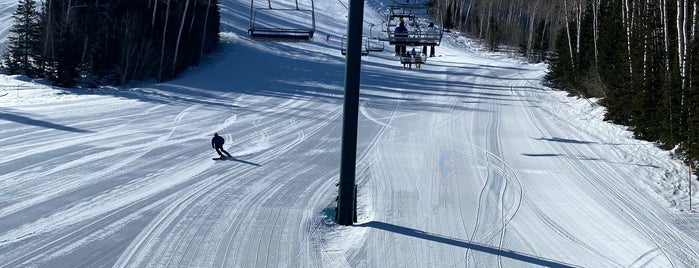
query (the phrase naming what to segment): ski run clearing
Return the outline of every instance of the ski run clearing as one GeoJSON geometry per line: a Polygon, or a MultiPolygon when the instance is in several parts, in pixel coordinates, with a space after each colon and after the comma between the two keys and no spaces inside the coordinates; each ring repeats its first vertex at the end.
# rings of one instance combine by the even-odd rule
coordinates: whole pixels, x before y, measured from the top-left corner
{"type": "MultiPolygon", "coordinates": [[[[403,70],[389,46],[362,59],[357,167],[358,221],[354,226],[339,226],[333,220],[340,160],[345,60],[339,50],[341,37],[346,32],[347,1],[315,1],[317,33],[312,43],[274,43],[250,41],[248,35],[250,0],[219,0],[222,15],[220,52],[173,81],[120,88],[80,89],[53,88],[21,77],[0,75],[0,267],[584,267],[699,267],[699,216],[689,209],[689,170],[676,156],[652,143],[637,140],[623,127],[602,121],[604,110],[593,100],[578,99],[542,85],[546,64],[529,64],[504,53],[485,53],[473,40],[457,33],[446,34],[434,57],[418,70],[403,70]],[[232,159],[217,162],[210,141],[215,131],[223,136],[232,159]]],[[[365,26],[382,23],[389,2],[368,0],[365,7],[365,26]]],[[[0,0],[0,41],[6,41],[16,0],[0,0]]]]}

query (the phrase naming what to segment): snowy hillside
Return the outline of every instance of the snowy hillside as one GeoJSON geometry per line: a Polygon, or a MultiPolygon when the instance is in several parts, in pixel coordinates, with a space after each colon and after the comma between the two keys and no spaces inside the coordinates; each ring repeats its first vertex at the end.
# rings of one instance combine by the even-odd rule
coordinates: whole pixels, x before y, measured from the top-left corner
{"type": "MultiPolygon", "coordinates": [[[[389,48],[363,58],[357,168],[359,195],[358,223],[354,226],[339,226],[332,221],[339,171],[344,71],[344,59],[338,46],[345,31],[346,1],[315,1],[317,30],[314,42],[307,44],[259,43],[248,39],[250,0],[220,0],[222,19],[220,52],[174,81],[131,88],[89,90],[51,88],[20,77],[0,76],[0,117],[0,267],[539,267],[699,267],[699,215],[689,211],[688,170],[680,161],[651,143],[634,140],[628,130],[602,121],[603,108],[542,86],[546,65],[523,63],[506,55],[485,53],[473,48],[471,40],[456,34],[447,35],[433,57],[419,70],[403,70],[389,48]],[[210,141],[214,132],[221,134],[233,159],[217,162],[210,141]]],[[[366,1],[365,26],[381,23],[389,2],[366,1]]],[[[0,40],[6,40],[14,8],[0,8],[0,40]]],[[[15,1],[0,0],[3,7],[16,5],[15,1]]]]}

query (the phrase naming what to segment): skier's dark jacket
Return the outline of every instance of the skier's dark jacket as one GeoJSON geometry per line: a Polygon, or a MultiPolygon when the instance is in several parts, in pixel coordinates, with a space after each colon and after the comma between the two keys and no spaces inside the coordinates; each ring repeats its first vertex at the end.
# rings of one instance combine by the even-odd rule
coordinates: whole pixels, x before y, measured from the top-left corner
{"type": "Polygon", "coordinates": [[[212,138],[212,147],[216,148],[218,147],[222,147],[224,143],[224,138],[220,136],[216,136],[212,138]]]}

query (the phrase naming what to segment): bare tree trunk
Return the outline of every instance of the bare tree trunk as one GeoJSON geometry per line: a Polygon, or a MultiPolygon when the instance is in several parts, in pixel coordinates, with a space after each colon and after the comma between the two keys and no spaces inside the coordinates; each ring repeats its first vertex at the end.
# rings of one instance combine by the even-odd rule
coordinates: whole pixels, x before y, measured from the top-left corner
{"type": "Polygon", "coordinates": [[[529,20],[529,30],[527,42],[526,55],[525,55],[527,59],[531,60],[532,51],[533,43],[533,36],[535,31],[534,27],[536,18],[536,12],[539,2],[539,0],[537,0],[534,4],[534,8],[532,9],[533,13],[530,15],[529,20]]]}
{"type": "Polygon", "coordinates": [[[598,19],[600,3],[601,0],[594,0],[592,1],[593,23],[593,37],[594,55],[594,59],[595,65],[596,67],[599,61],[598,49],[599,33],[599,23],[598,19]]]}
{"type": "Polygon", "coordinates": [[[480,18],[478,35],[480,39],[484,40],[485,39],[484,32],[485,32],[484,28],[486,24],[485,20],[487,20],[485,12],[485,7],[481,7],[479,11],[480,11],[480,18]]]}
{"type": "Polygon", "coordinates": [[[193,4],[192,17],[188,31],[188,34],[191,34],[193,29],[194,23],[196,19],[196,13],[197,15],[196,9],[198,5],[197,6],[196,1],[194,5],[193,4]]]}
{"type": "MultiPolygon", "coordinates": [[[[51,0],[47,0],[46,4],[47,14],[47,25],[46,25],[43,50],[43,56],[48,59],[53,60],[55,55],[54,52],[53,35],[51,34],[53,31],[53,15],[51,5],[51,0]]],[[[42,66],[45,63],[41,62],[42,66]]],[[[44,71],[43,69],[42,67],[42,71],[44,71]]]]}
{"type": "Polygon", "coordinates": [[[573,50],[571,37],[570,30],[570,24],[568,15],[569,13],[568,9],[567,0],[564,0],[564,11],[565,25],[568,42],[569,52],[570,56],[571,66],[574,70],[575,66],[575,58],[574,56],[575,54],[573,50]]]}
{"type": "Polygon", "coordinates": [[[453,11],[453,17],[452,21],[454,22],[457,29],[461,31],[463,28],[464,23],[462,15],[463,15],[463,6],[464,2],[462,1],[454,1],[452,2],[454,7],[453,11]]]}
{"type": "MultiPolygon", "coordinates": [[[[491,30],[491,24],[493,16],[492,13],[492,3],[488,6],[487,11],[487,15],[483,17],[485,17],[487,21],[486,22],[485,32],[486,36],[486,40],[488,40],[487,44],[488,42],[490,45],[490,41],[495,37],[492,36],[493,34],[491,30]]],[[[494,46],[490,48],[492,50],[490,51],[494,51],[494,46]]]]}
{"type": "Polygon", "coordinates": [[[173,76],[176,69],[176,66],[178,58],[179,47],[181,39],[182,33],[185,23],[187,15],[190,2],[190,0],[185,1],[185,8],[183,13],[176,43],[173,62],[172,70],[173,72],[173,76]]]}
{"type": "Polygon", "coordinates": [[[550,18],[547,16],[544,21],[544,24],[541,31],[541,35],[539,47],[540,51],[538,54],[537,63],[542,62],[544,59],[544,55],[545,53],[544,48],[545,38],[545,34],[547,27],[550,18]]]}
{"type": "MultiPolygon", "coordinates": [[[[151,27],[153,27],[155,26],[155,22],[157,13],[157,8],[158,4],[157,0],[155,0],[154,3],[153,7],[151,27]]],[[[168,0],[167,4],[169,8],[169,0],[168,0]]]]}
{"type": "Polygon", "coordinates": [[[699,41],[697,38],[698,31],[697,27],[699,24],[699,2],[695,1],[694,3],[693,10],[693,17],[692,22],[693,20],[692,28],[692,32],[691,36],[692,40],[697,41],[699,41]]]}
{"type": "Polygon", "coordinates": [[[647,34],[645,34],[643,40],[643,63],[642,67],[643,69],[642,74],[642,78],[644,82],[647,81],[648,77],[648,71],[649,67],[648,58],[649,49],[648,48],[648,40],[649,38],[647,34]]]}
{"type": "Polygon", "coordinates": [[[629,68],[629,74],[633,74],[633,68],[631,58],[631,47],[632,25],[632,19],[630,13],[629,0],[624,0],[624,6],[622,9],[622,17],[624,25],[626,29],[627,45],[627,57],[629,68]]]}
{"type": "Polygon", "coordinates": [[[468,7],[466,9],[465,15],[464,19],[467,24],[468,22],[469,17],[472,7],[473,7],[473,3],[477,0],[471,0],[473,1],[468,1],[468,7]]]}
{"type": "Polygon", "coordinates": [[[72,0],[68,0],[66,15],[66,19],[68,19],[70,16],[71,6],[72,0]]]}
{"type": "Polygon", "coordinates": [[[207,31],[208,22],[209,14],[211,6],[211,0],[208,0],[205,19],[204,24],[204,28],[202,36],[201,46],[200,59],[200,63],[203,59],[204,53],[204,49],[207,31]]]}
{"type": "MultiPolygon", "coordinates": [[[[660,5],[662,22],[663,28],[664,40],[665,58],[670,60],[670,55],[669,48],[670,50],[669,29],[669,19],[667,13],[667,0],[661,0],[661,4],[660,5]]],[[[666,59],[665,63],[666,72],[669,74],[670,70],[670,61],[666,59]]]]}
{"type": "MultiPolygon", "coordinates": [[[[693,5],[692,26],[691,34],[691,38],[692,42],[699,42],[699,37],[697,37],[697,31],[698,31],[697,27],[699,24],[699,2],[695,1],[693,5]]],[[[692,81],[694,79],[688,79],[688,88],[692,88],[695,86],[692,81]]],[[[692,64],[694,63],[689,63],[692,64]]]]}
{"type": "Polygon", "coordinates": [[[576,27],[577,31],[576,46],[576,52],[579,55],[581,47],[581,40],[582,28],[583,8],[583,2],[579,0],[576,3],[576,16],[577,20],[576,23],[577,23],[576,27]]]}
{"type": "Polygon", "coordinates": [[[170,0],[167,0],[166,11],[165,24],[163,30],[163,38],[161,47],[161,51],[160,64],[158,78],[159,81],[162,81],[163,66],[165,53],[166,33],[169,19],[170,7],[170,0]]]}
{"type": "Polygon", "coordinates": [[[126,83],[131,65],[131,61],[134,56],[134,49],[135,45],[129,32],[129,30],[134,22],[133,20],[133,16],[127,15],[123,22],[123,27],[124,31],[122,33],[123,39],[127,41],[121,48],[121,65],[117,69],[120,75],[120,83],[122,84],[126,83]]]}
{"type": "Polygon", "coordinates": [[[85,63],[86,58],[88,49],[89,41],[89,37],[86,33],[83,37],[84,38],[83,43],[83,52],[81,56],[81,60],[80,62],[81,64],[85,63]]]}
{"type": "Polygon", "coordinates": [[[678,41],[678,63],[681,77],[682,81],[682,86],[684,90],[685,87],[686,76],[685,65],[687,45],[687,19],[688,13],[686,0],[677,0],[677,19],[678,41]]]}

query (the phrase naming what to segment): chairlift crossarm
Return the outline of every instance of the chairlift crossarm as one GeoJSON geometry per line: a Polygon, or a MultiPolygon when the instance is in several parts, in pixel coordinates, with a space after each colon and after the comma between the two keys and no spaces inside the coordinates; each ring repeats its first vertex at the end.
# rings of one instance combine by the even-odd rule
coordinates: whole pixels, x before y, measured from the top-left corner
{"type": "Polygon", "coordinates": [[[408,32],[407,36],[398,35],[394,32],[388,32],[387,35],[388,36],[387,40],[390,45],[396,45],[419,46],[430,46],[432,45],[439,46],[441,41],[442,33],[437,32],[433,33],[430,33],[422,31],[411,31],[413,32],[408,32]]]}
{"type": "Polygon", "coordinates": [[[397,18],[399,19],[403,18],[408,18],[409,20],[413,20],[415,19],[415,15],[413,14],[402,13],[400,14],[392,14],[389,16],[389,20],[392,20],[397,18]]]}
{"type": "MultiPolygon", "coordinates": [[[[368,36],[363,36],[362,39],[362,45],[361,54],[362,56],[366,56],[368,55],[370,51],[383,51],[383,47],[382,45],[381,50],[373,49],[372,48],[370,44],[370,40],[368,36]]],[[[341,40],[340,49],[341,47],[341,53],[342,55],[346,55],[347,51],[347,36],[343,36],[341,40]]]]}

